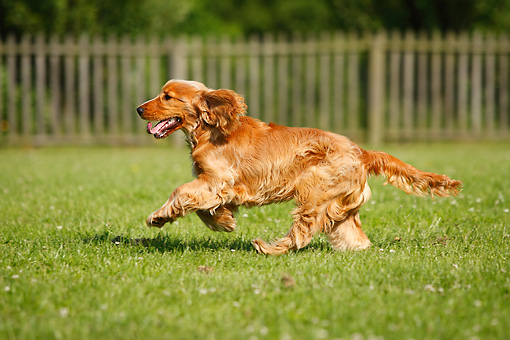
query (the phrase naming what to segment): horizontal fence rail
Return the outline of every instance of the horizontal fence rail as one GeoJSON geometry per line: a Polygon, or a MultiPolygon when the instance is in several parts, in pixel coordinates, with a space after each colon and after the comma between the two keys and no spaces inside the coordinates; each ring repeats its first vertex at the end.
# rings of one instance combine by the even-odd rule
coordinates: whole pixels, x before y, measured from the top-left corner
{"type": "Polygon", "coordinates": [[[510,40],[508,36],[472,34],[425,34],[380,32],[368,35],[346,34],[340,33],[302,36],[270,35],[248,39],[182,37],[162,39],[146,39],[112,38],[23,36],[19,40],[11,36],[0,42],[0,143],[4,145],[33,144],[37,145],[99,143],[144,143],[151,139],[144,134],[146,124],[138,118],[135,109],[139,104],[156,95],[166,80],[174,78],[202,81],[210,88],[230,88],[245,96],[250,116],[286,125],[317,127],[376,144],[386,141],[419,141],[486,139],[510,139],[510,40]]]}

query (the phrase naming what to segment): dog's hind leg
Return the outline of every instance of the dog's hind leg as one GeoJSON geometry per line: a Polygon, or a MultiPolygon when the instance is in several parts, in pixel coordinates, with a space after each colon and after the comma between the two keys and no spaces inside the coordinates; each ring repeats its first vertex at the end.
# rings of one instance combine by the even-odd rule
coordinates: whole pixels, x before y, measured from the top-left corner
{"type": "Polygon", "coordinates": [[[371,244],[371,242],[361,228],[361,221],[359,215],[359,211],[354,211],[346,219],[334,223],[332,227],[327,231],[331,244],[335,250],[359,250],[369,248],[371,244]]]}
{"type": "Polygon", "coordinates": [[[220,206],[212,212],[207,210],[197,210],[196,213],[205,225],[210,229],[214,231],[220,231],[231,232],[235,230],[237,225],[236,219],[234,218],[233,214],[236,210],[236,207],[232,206],[227,207],[225,206],[220,206]]]}
{"type": "Polygon", "coordinates": [[[252,243],[258,252],[271,255],[278,255],[283,254],[291,250],[296,250],[304,247],[309,244],[314,234],[321,230],[315,210],[311,209],[312,214],[306,214],[303,205],[294,210],[294,222],[289,232],[285,236],[270,243],[265,242],[261,239],[256,239],[252,241],[252,243]]]}

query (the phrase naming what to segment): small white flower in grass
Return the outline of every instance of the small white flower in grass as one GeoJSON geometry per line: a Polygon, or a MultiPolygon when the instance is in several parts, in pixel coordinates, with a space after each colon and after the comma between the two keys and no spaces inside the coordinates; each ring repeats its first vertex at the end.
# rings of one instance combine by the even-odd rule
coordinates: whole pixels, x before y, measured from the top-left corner
{"type": "Polygon", "coordinates": [[[454,269],[458,268],[458,265],[457,264],[452,264],[453,268],[456,268],[454,269]]]}
{"type": "Polygon", "coordinates": [[[64,227],[60,225],[56,227],[57,229],[58,230],[62,230],[63,228],[64,227]]]}
{"type": "Polygon", "coordinates": [[[67,308],[62,308],[59,310],[59,314],[61,318],[66,318],[69,314],[69,309],[67,308]]]}
{"type": "Polygon", "coordinates": [[[381,252],[383,252],[385,250],[382,248],[378,250],[381,252]]]}
{"type": "Polygon", "coordinates": [[[5,288],[4,286],[4,291],[7,292],[9,292],[11,290],[10,286],[6,286],[5,288]]]}
{"type": "Polygon", "coordinates": [[[243,214],[242,217],[247,218],[248,216],[248,214],[243,214]]]}
{"type": "Polygon", "coordinates": [[[477,198],[475,201],[477,202],[475,203],[481,203],[482,201],[482,199],[481,198],[477,198]]]}
{"type": "Polygon", "coordinates": [[[475,300],[474,302],[474,306],[476,307],[480,307],[482,306],[482,302],[479,300],[475,300]]]}
{"type": "Polygon", "coordinates": [[[457,205],[458,204],[457,200],[453,199],[450,201],[451,206],[452,205],[457,205]]]}
{"type": "Polygon", "coordinates": [[[13,274],[12,279],[18,279],[19,277],[19,275],[14,275],[13,274]]]}
{"type": "Polygon", "coordinates": [[[395,251],[396,250],[392,249],[388,251],[391,253],[395,253],[395,251]]]}
{"type": "Polygon", "coordinates": [[[436,288],[432,285],[429,284],[427,285],[423,288],[427,291],[432,292],[436,292],[436,288]]]}
{"type": "Polygon", "coordinates": [[[503,210],[505,214],[506,213],[509,213],[510,211],[510,209],[507,208],[503,210]]]}
{"type": "Polygon", "coordinates": [[[469,212],[473,212],[476,210],[472,207],[468,209],[469,212]]]}

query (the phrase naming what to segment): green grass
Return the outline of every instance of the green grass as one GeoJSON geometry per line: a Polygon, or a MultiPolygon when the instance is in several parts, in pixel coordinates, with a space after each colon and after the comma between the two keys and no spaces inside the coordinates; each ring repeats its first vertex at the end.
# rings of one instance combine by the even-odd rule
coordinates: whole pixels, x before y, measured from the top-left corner
{"type": "Polygon", "coordinates": [[[307,248],[278,257],[259,256],[250,244],[251,238],[260,237],[270,240],[285,233],[291,224],[291,203],[239,211],[239,230],[231,234],[210,232],[193,214],[161,230],[147,229],[144,224],[147,215],[164,203],[174,187],[191,179],[190,162],[187,152],[166,147],[142,148],[90,148],[0,149],[0,339],[506,339],[510,333],[510,269],[509,261],[510,189],[510,144],[435,144],[423,145],[388,146],[380,148],[422,169],[443,173],[464,181],[464,191],[457,199],[433,199],[409,196],[392,187],[382,186],[383,179],[370,179],[374,198],[361,210],[364,230],[373,242],[373,248],[360,252],[334,252],[324,236],[318,235],[307,248]]]}

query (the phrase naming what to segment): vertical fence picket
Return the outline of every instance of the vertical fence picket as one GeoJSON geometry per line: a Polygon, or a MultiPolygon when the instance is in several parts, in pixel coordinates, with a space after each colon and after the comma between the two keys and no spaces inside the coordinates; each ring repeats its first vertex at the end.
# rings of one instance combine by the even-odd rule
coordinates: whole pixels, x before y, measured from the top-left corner
{"type": "Polygon", "coordinates": [[[389,45],[390,53],[390,61],[389,80],[389,130],[391,138],[398,138],[398,134],[400,130],[401,102],[401,79],[402,41],[400,32],[396,31],[391,33],[389,45]]]}
{"type": "Polygon", "coordinates": [[[319,43],[320,44],[319,48],[319,79],[317,83],[319,91],[319,116],[318,127],[325,130],[331,130],[330,101],[331,97],[330,92],[331,94],[331,61],[330,38],[331,38],[329,34],[322,34],[319,43]]]}
{"type": "Polygon", "coordinates": [[[288,113],[289,101],[289,56],[288,41],[287,43],[288,37],[282,34],[278,36],[277,61],[277,92],[278,114],[277,119],[280,124],[287,125],[289,121],[288,113]]]}
{"type": "Polygon", "coordinates": [[[383,95],[385,66],[384,68],[385,35],[383,31],[373,37],[371,46],[369,64],[369,75],[370,77],[368,81],[369,86],[368,113],[369,124],[368,127],[369,142],[376,145],[381,143],[383,139],[383,126],[384,114],[383,95]]]}
{"type": "Polygon", "coordinates": [[[44,143],[47,136],[45,116],[46,116],[46,111],[45,113],[46,105],[45,94],[47,89],[46,86],[46,45],[44,36],[41,34],[36,35],[35,49],[36,53],[35,60],[35,87],[36,85],[35,112],[36,116],[34,120],[36,123],[36,128],[34,132],[38,143],[44,143]]]}
{"type": "Polygon", "coordinates": [[[426,135],[428,128],[427,126],[428,122],[428,94],[429,76],[428,78],[429,70],[429,50],[422,47],[428,45],[430,42],[426,33],[425,32],[421,32],[418,38],[417,45],[416,45],[419,50],[417,60],[417,87],[416,110],[417,119],[416,120],[416,125],[418,132],[422,135],[426,135]]]}
{"type": "Polygon", "coordinates": [[[479,33],[475,33],[471,40],[471,82],[471,112],[472,132],[477,136],[481,135],[482,129],[482,58],[482,54],[485,48],[482,44],[482,38],[479,33]]]}
{"type": "Polygon", "coordinates": [[[225,36],[221,39],[220,46],[220,50],[222,53],[220,60],[220,80],[219,87],[223,88],[228,89],[232,87],[232,83],[231,81],[232,77],[231,70],[231,62],[232,56],[231,43],[229,37],[225,36]]]}
{"type": "Polygon", "coordinates": [[[495,70],[496,65],[495,58],[495,39],[493,35],[489,34],[486,38],[486,43],[485,66],[484,64],[485,72],[484,86],[485,106],[485,132],[489,135],[494,135],[495,129],[495,82],[496,77],[495,70]]]}
{"type": "Polygon", "coordinates": [[[244,97],[246,97],[246,91],[247,69],[246,58],[247,48],[245,42],[239,39],[236,39],[232,47],[234,51],[238,51],[235,60],[235,90],[244,97]]]}
{"type": "Polygon", "coordinates": [[[314,46],[316,43],[316,39],[314,35],[309,35],[306,37],[305,52],[304,50],[305,60],[304,66],[305,68],[305,80],[304,84],[305,96],[305,126],[317,126],[316,117],[316,99],[315,92],[317,88],[316,77],[317,60],[316,53],[316,47],[314,46]]]}
{"type": "Polygon", "coordinates": [[[32,67],[30,46],[31,40],[31,36],[25,34],[22,38],[20,43],[21,57],[21,96],[24,98],[21,102],[22,109],[21,122],[22,129],[21,130],[23,137],[26,140],[30,138],[33,132],[32,129],[33,122],[32,117],[32,98],[31,94],[32,88],[32,67]]]}
{"type": "Polygon", "coordinates": [[[499,89],[498,93],[499,99],[499,123],[501,135],[509,136],[510,103],[509,68],[510,38],[508,35],[501,35],[499,39],[501,51],[498,58],[499,68],[499,89]]]}
{"type": "Polygon", "coordinates": [[[294,35],[291,45],[291,62],[292,66],[291,79],[292,93],[291,106],[290,110],[291,114],[290,124],[294,126],[302,126],[302,115],[301,113],[303,109],[302,100],[303,97],[302,92],[301,84],[303,83],[302,75],[303,71],[302,60],[302,51],[299,49],[302,45],[302,39],[301,35],[294,35]]]}
{"type": "Polygon", "coordinates": [[[462,135],[467,136],[468,126],[468,84],[469,78],[468,71],[468,53],[467,48],[469,43],[467,34],[464,33],[459,36],[458,42],[459,46],[458,69],[458,79],[457,110],[457,117],[458,123],[457,127],[459,128],[462,135]]]}
{"type": "Polygon", "coordinates": [[[120,134],[119,125],[120,120],[119,115],[119,100],[120,94],[118,90],[118,86],[119,82],[118,77],[118,58],[116,54],[119,48],[117,37],[108,37],[108,44],[106,52],[107,54],[107,98],[108,96],[107,105],[107,112],[108,132],[116,142],[120,134]]]}
{"type": "Polygon", "coordinates": [[[121,61],[121,75],[120,88],[121,92],[120,119],[122,123],[122,134],[130,138],[133,130],[133,119],[128,113],[133,104],[131,103],[132,99],[132,88],[131,84],[132,80],[131,73],[132,75],[132,44],[128,37],[124,37],[121,42],[120,49],[122,50],[121,61]]]}
{"type": "Polygon", "coordinates": [[[442,96],[443,90],[441,79],[442,71],[442,55],[441,53],[442,41],[440,33],[436,31],[432,34],[431,47],[432,54],[431,59],[431,80],[430,84],[431,102],[431,126],[432,138],[436,138],[441,135],[441,131],[443,112],[442,110],[443,106],[442,96]]]}
{"type": "Polygon", "coordinates": [[[76,106],[76,98],[77,96],[75,80],[76,82],[76,63],[77,47],[75,41],[71,36],[66,36],[65,45],[68,52],[67,53],[65,59],[64,71],[65,73],[65,91],[66,95],[65,97],[64,120],[66,141],[71,141],[76,140],[76,128],[75,124],[76,106]]]}
{"type": "Polygon", "coordinates": [[[251,115],[257,118],[261,117],[262,113],[260,110],[260,84],[259,80],[260,76],[260,63],[259,59],[260,53],[260,44],[259,40],[257,36],[252,36],[250,40],[250,44],[249,48],[250,52],[249,57],[249,101],[249,107],[251,107],[250,114],[251,115]]]}
{"type": "Polygon", "coordinates": [[[274,110],[275,89],[274,82],[275,79],[274,74],[274,44],[273,37],[270,33],[263,36],[263,55],[262,59],[263,77],[263,82],[264,86],[262,87],[263,95],[263,100],[264,104],[263,109],[263,119],[268,122],[273,122],[275,117],[274,110]]]}
{"type": "Polygon", "coordinates": [[[93,132],[95,136],[103,137],[104,133],[105,118],[104,117],[104,88],[103,79],[104,67],[103,62],[104,45],[101,37],[95,37],[93,41],[92,50],[93,57],[92,58],[93,78],[92,82],[93,86],[92,90],[93,106],[92,114],[93,118],[93,132]]]}
{"type": "Polygon", "coordinates": [[[403,137],[408,140],[412,137],[414,130],[414,118],[415,102],[414,98],[415,84],[414,70],[415,64],[415,37],[413,31],[407,31],[405,37],[404,42],[403,89],[403,107],[402,111],[403,117],[403,137]]]}
{"type": "Polygon", "coordinates": [[[445,131],[449,136],[453,136],[454,128],[455,99],[455,55],[457,40],[455,34],[452,32],[448,32],[446,38],[446,54],[445,58],[444,85],[445,98],[444,102],[445,122],[445,131]]]}
{"type": "Polygon", "coordinates": [[[79,48],[80,54],[78,58],[79,66],[78,91],[79,91],[79,123],[80,127],[79,129],[82,139],[87,140],[91,136],[90,125],[90,86],[89,88],[90,80],[90,41],[88,36],[84,34],[80,37],[79,44],[79,48]]]}
{"type": "MultiPolygon", "coordinates": [[[[161,56],[159,52],[159,41],[156,37],[152,37],[149,43],[151,51],[155,51],[154,54],[149,56],[149,66],[150,70],[149,83],[149,93],[141,99],[144,101],[149,98],[153,98],[160,90],[162,86],[161,71],[161,56]]],[[[142,102],[136,104],[138,105],[142,103],[142,102]]]]}
{"type": "Polygon", "coordinates": [[[136,115],[135,108],[146,100],[148,94],[147,79],[148,79],[146,69],[147,71],[147,59],[145,54],[139,51],[142,51],[145,43],[142,38],[138,38],[135,44],[135,50],[136,58],[135,56],[136,61],[134,81],[135,95],[134,94],[135,103],[132,102],[130,107],[123,113],[129,116],[133,119],[134,123],[134,128],[133,133],[141,134],[146,129],[144,124],[139,120],[138,120],[136,115]]]}
{"type": "Polygon", "coordinates": [[[9,134],[9,138],[13,140],[17,139],[19,132],[19,125],[17,121],[17,115],[18,111],[16,106],[17,90],[16,91],[17,83],[17,63],[16,56],[17,44],[13,35],[8,35],[6,45],[5,43],[7,69],[6,86],[6,105],[9,134]]]}
{"type": "Polygon", "coordinates": [[[360,116],[359,103],[360,98],[359,83],[359,46],[360,37],[354,33],[350,33],[347,42],[349,51],[347,68],[348,72],[347,87],[348,91],[347,100],[348,105],[347,114],[347,132],[352,135],[358,135],[359,133],[360,116]]]}
{"type": "MultiPolygon", "coordinates": [[[[4,110],[5,104],[4,90],[4,86],[5,86],[3,81],[0,81],[0,133],[3,135],[9,131],[9,123],[7,119],[6,110],[4,110]]],[[[4,69],[3,60],[4,50],[5,46],[4,42],[0,39],[0,69],[3,75],[3,67],[4,69]]]]}
{"type": "Polygon", "coordinates": [[[190,55],[191,60],[190,64],[191,68],[191,75],[193,80],[201,82],[204,82],[203,65],[203,53],[202,38],[199,36],[193,36],[190,41],[190,50],[195,52],[190,55]]]}
{"type": "Polygon", "coordinates": [[[59,138],[61,133],[61,102],[62,98],[61,77],[61,52],[60,48],[61,44],[57,35],[50,36],[49,47],[49,75],[51,103],[50,108],[50,126],[49,133],[51,138],[59,138]]]}
{"type": "Polygon", "coordinates": [[[345,51],[345,42],[344,35],[338,32],[334,34],[333,41],[333,68],[331,72],[333,76],[332,86],[333,128],[334,131],[341,132],[344,127],[345,100],[344,99],[344,85],[345,81],[344,77],[345,73],[345,57],[344,59],[345,51]]]}
{"type": "Polygon", "coordinates": [[[218,63],[217,42],[217,37],[212,36],[207,39],[206,46],[206,52],[207,50],[206,59],[206,74],[207,76],[206,81],[208,86],[212,88],[218,88],[218,63]]]}

